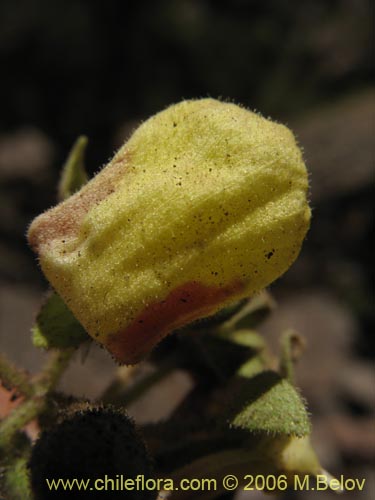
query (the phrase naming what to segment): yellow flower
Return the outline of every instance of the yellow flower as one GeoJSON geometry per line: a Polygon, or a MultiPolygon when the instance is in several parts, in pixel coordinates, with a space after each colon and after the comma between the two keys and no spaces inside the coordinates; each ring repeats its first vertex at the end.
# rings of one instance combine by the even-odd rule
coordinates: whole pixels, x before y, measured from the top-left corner
{"type": "Polygon", "coordinates": [[[30,243],[39,255],[43,272],[90,335],[106,347],[120,362],[137,363],[169,332],[193,320],[212,314],[229,303],[257,292],[285,272],[298,255],[302,241],[309,226],[310,212],[306,198],[308,179],[300,151],[291,132],[287,128],[233,104],[210,99],[182,101],[153,116],[139,127],[104,169],[77,193],[34,220],[28,234],[30,243]]]}

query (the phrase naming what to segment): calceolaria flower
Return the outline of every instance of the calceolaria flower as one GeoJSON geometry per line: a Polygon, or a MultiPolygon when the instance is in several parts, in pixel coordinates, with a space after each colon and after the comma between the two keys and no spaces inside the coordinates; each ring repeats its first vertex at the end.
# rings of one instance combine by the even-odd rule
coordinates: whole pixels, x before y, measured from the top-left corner
{"type": "Polygon", "coordinates": [[[38,254],[43,272],[90,335],[106,347],[119,361],[132,364],[144,357],[167,333],[193,320],[213,314],[227,304],[255,293],[284,273],[296,258],[309,225],[310,213],[307,201],[308,178],[301,153],[292,134],[287,128],[231,103],[204,99],[180,102],[150,118],[138,128],[105,168],[77,193],[34,220],[28,234],[30,244],[38,254]]]}

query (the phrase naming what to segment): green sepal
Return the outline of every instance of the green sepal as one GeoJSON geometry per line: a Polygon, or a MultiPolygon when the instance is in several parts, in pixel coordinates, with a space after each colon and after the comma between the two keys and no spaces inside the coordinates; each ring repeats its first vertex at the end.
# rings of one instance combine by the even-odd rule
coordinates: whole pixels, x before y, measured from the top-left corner
{"type": "Polygon", "coordinates": [[[90,338],[82,326],[75,317],[58,294],[54,292],[51,292],[41,307],[40,311],[32,328],[33,343],[36,347],[48,349],[55,348],[61,348],[76,347],[85,341],[89,340],[90,338]]]}
{"type": "Polygon", "coordinates": [[[249,379],[243,378],[238,378],[232,390],[233,398],[229,420],[231,427],[242,429],[254,433],[262,433],[274,435],[296,436],[301,437],[309,434],[311,430],[309,418],[304,402],[294,387],[277,373],[269,370],[260,373],[249,379]]]}
{"type": "Polygon", "coordinates": [[[228,333],[220,334],[220,337],[238,345],[249,348],[255,352],[259,352],[266,348],[266,344],[264,338],[260,334],[253,330],[247,329],[241,329],[228,333]]]}
{"type": "Polygon", "coordinates": [[[251,358],[239,367],[237,373],[240,377],[249,378],[253,377],[259,373],[265,370],[266,366],[265,361],[262,356],[258,355],[251,358]]]}
{"type": "Polygon", "coordinates": [[[241,363],[239,368],[237,369],[236,374],[241,377],[251,378],[258,373],[266,369],[266,344],[264,338],[260,334],[253,330],[247,329],[235,330],[237,331],[228,332],[224,331],[217,334],[217,337],[237,346],[244,348],[251,354],[245,362],[241,363]]]}
{"type": "Polygon", "coordinates": [[[86,148],[88,140],[86,136],[80,136],[75,142],[63,167],[60,180],[58,187],[58,197],[59,201],[65,200],[77,191],[88,182],[88,176],[85,169],[84,158],[86,148]]]}

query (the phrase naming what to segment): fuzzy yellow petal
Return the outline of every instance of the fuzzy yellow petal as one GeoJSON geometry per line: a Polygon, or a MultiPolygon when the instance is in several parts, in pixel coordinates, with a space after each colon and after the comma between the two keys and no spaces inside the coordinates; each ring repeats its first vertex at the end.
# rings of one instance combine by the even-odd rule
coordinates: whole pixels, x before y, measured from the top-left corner
{"type": "Polygon", "coordinates": [[[254,294],[284,273],[295,259],[309,225],[310,213],[306,197],[308,181],[300,150],[288,129],[236,105],[211,99],[181,102],[152,117],[139,127],[104,169],[78,193],[36,219],[29,229],[29,241],[38,253],[43,271],[90,335],[106,346],[121,362],[136,363],[168,332],[190,321],[213,313],[234,300],[254,294]]]}

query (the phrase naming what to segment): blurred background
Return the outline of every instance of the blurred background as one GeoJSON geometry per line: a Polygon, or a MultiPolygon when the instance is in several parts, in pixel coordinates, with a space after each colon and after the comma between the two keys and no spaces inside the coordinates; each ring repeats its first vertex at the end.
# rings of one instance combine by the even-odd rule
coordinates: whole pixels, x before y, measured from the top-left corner
{"type": "MultiPolygon", "coordinates": [[[[288,125],[295,133],[304,153],[311,180],[312,225],[300,257],[288,273],[269,288],[279,306],[260,329],[272,342],[284,328],[293,327],[306,337],[307,349],[298,371],[298,382],[313,414],[314,442],[326,470],[354,478],[367,478],[366,488],[359,498],[369,499],[375,496],[375,479],[371,472],[375,447],[374,413],[375,385],[373,338],[372,214],[375,117],[373,75],[373,10],[368,0],[162,0],[158,1],[36,0],[2,0],[0,4],[0,65],[2,69],[0,131],[0,348],[23,367],[37,371],[44,355],[31,346],[29,329],[46,285],[24,237],[32,218],[55,203],[56,187],[62,163],[78,134],[88,135],[87,168],[91,174],[97,172],[141,120],[183,98],[212,97],[232,100],[288,125]]],[[[116,368],[107,354],[93,347],[84,364],[78,358],[64,378],[62,388],[72,394],[96,397],[108,384],[116,368]]],[[[135,416],[146,421],[164,416],[159,407],[172,409],[191,382],[182,371],[160,385],[155,408],[153,396],[132,409],[135,416]],[[164,405],[160,405],[160,394],[164,394],[164,405]]],[[[333,498],[333,493],[321,493],[318,498],[333,498]]],[[[262,493],[242,498],[264,498],[262,493]]],[[[310,498],[314,493],[303,492],[303,498],[310,498]]]]}

